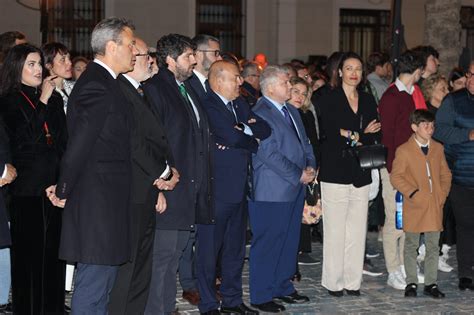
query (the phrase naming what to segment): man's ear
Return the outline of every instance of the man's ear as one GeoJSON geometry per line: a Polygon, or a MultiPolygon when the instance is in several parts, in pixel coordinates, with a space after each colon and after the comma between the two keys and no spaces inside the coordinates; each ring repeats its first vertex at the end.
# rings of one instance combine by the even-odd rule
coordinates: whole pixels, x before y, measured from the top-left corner
{"type": "Polygon", "coordinates": [[[412,131],[415,132],[417,131],[418,127],[417,125],[412,123],[411,126],[412,131]]]}
{"type": "Polygon", "coordinates": [[[165,60],[169,67],[170,66],[175,67],[176,63],[176,62],[172,57],[168,55],[165,60]]]}
{"type": "Polygon", "coordinates": [[[105,51],[112,54],[116,54],[115,53],[117,49],[118,45],[116,42],[112,41],[108,41],[106,44],[105,51]]]}

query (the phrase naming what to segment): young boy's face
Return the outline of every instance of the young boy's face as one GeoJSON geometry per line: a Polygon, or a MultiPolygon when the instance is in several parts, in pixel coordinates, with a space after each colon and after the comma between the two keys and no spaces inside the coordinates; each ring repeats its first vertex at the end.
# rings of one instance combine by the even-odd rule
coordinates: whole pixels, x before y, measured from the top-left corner
{"type": "Polygon", "coordinates": [[[421,122],[417,125],[415,124],[411,124],[411,129],[415,132],[415,136],[419,142],[423,143],[427,143],[431,138],[434,132],[434,122],[421,122]]]}

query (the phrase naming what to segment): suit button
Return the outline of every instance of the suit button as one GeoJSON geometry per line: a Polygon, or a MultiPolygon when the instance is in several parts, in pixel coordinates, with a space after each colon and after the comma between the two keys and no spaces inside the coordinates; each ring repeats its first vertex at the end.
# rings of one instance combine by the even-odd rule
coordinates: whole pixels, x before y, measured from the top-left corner
{"type": "Polygon", "coordinates": [[[191,180],[191,183],[194,183],[194,180],[191,180]]]}

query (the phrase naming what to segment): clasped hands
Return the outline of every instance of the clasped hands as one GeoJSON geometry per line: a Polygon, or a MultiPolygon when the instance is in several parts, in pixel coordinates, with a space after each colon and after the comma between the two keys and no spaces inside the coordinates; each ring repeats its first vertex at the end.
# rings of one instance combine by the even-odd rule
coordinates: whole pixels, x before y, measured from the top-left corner
{"type": "Polygon", "coordinates": [[[309,166],[304,169],[300,178],[300,182],[304,184],[308,184],[312,182],[315,178],[316,174],[316,172],[314,168],[309,166]]]}
{"type": "Polygon", "coordinates": [[[55,206],[60,208],[64,208],[65,207],[66,199],[61,199],[57,197],[56,192],[56,185],[50,185],[46,190],[46,195],[49,199],[51,203],[55,206]]]}
{"type": "MultiPolygon", "coordinates": [[[[173,176],[168,180],[167,181],[161,178],[156,180],[153,184],[155,186],[160,190],[166,190],[164,191],[173,190],[179,181],[180,175],[178,171],[173,167],[171,167],[171,170],[173,174],[173,176]]],[[[158,195],[157,201],[155,207],[156,211],[161,214],[162,213],[166,210],[167,206],[166,198],[164,194],[160,191],[158,195]]]]}

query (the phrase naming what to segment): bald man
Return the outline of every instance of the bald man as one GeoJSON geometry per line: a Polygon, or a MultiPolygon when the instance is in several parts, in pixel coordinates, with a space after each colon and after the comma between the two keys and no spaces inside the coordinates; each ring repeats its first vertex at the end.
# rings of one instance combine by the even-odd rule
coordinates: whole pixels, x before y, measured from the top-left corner
{"type": "Polygon", "coordinates": [[[246,199],[248,167],[251,160],[251,153],[257,153],[260,141],[270,136],[271,131],[268,125],[251,111],[248,104],[239,96],[239,88],[243,81],[238,69],[233,63],[226,61],[217,61],[210,66],[209,79],[210,89],[204,102],[204,108],[208,115],[212,137],[210,141],[213,151],[212,175],[214,179],[213,188],[215,215],[215,224],[204,225],[200,224],[197,228],[197,269],[198,283],[201,300],[199,304],[200,313],[211,314],[219,314],[219,303],[216,298],[215,284],[216,264],[219,251],[222,251],[221,269],[223,281],[220,288],[222,299],[220,313],[258,314],[258,311],[251,309],[242,302],[242,270],[245,251],[245,234],[247,218],[247,203],[246,199]]]}

